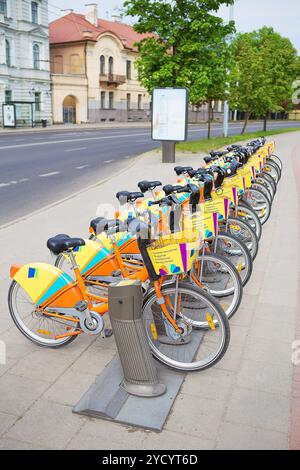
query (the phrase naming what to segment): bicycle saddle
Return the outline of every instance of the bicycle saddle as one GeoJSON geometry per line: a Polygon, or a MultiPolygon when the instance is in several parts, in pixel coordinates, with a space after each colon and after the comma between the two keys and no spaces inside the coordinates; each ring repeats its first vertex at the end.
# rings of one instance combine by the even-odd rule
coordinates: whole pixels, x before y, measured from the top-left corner
{"type": "Polygon", "coordinates": [[[163,187],[163,190],[167,196],[168,196],[174,193],[182,191],[183,187],[178,185],[173,186],[171,185],[167,185],[163,187]]]}
{"type": "Polygon", "coordinates": [[[219,157],[215,157],[207,156],[205,157],[204,158],[204,162],[207,164],[217,159],[219,157]]]}
{"type": "Polygon", "coordinates": [[[51,238],[47,241],[47,246],[50,251],[56,255],[58,255],[63,252],[85,245],[85,241],[83,239],[79,238],[72,238],[67,235],[63,234],[61,234],[51,238]]]}
{"type": "Polygon", "coordinates": [[[145,193],[149,191],[153,190],[159,186],[160,186],[163,184],[159,181],[142,181],[138,183],[138,186],[142,193],[145,193]]]}
{"type": "Polygon", "coordinates": [[[185,166],[187,167],[183,167],[177,166],[179,167],[175,167],[174,170],[176,172],[177,176],[179,176],[183,174],[187,173],[192,170],[194,169],[191,167],[185,166]]]}
{"type": "Polygon", "coordinates": [[[211,157],[215,158],[217,157],[221,157],[227,154],[227,151],[211,151],[210,153],[211,157]]]}
{"type": "Polygon", "coordinates": [[[144,198],[144,194],[140,192],[135,192],[121,191],[116,194],[117,199],[118,199],[121,204],[125,204],[129,202],[134,202],[138,199],[140,198],[144,198]]]}
{"type": "Polygon", "coordinates": [[[110,219],[110,220],[103,217],[99,217],[97,218],[92,220],[90,224],[90,227],[96,235],[98,235],[106,231],[111,228],[119,226],[120,222],[119,220],[115,219],[110,219]]]}

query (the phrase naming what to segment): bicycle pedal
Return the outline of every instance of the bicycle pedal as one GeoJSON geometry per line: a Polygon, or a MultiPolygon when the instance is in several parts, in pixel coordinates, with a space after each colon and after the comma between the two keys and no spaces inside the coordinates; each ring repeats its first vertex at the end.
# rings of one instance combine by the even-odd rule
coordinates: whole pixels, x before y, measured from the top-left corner
{"type": "Polygon", "coordinates": [[[104,335],[104,338],[108,338],[112,336],[113,334],[113,330],[108,328],[103,331],[104,335]]]}

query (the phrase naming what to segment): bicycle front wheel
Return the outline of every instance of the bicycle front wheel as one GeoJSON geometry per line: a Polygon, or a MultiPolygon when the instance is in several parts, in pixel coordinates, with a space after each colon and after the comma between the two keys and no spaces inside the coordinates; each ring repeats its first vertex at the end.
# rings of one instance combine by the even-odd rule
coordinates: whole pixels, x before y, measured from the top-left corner
{"type": "Polygon", "coordinates": [[[176,333],[175,330],[163,315],[156,294],[153,292],[144,299],[143,308],[143,319],[149,344],[152,352],[157,360],[174,369],[186,371],[197,371],[206,369],[211,367],[221,360],[227,350],[230,340],[230,329],[228,319],[219,304],[207,293],[185,283],[173,284],[167,284],[161,288],[170,315],[175,318],[183,333],[176,333]]]}
{"type": "Polygon", "coordinates": [[[227,318],[231,318],[238,309],[242,300],[243,292],[242,282],[238,272],[233,264],[226,258],[218,254],[206,253],[201,253],[200,251],[197,262],[193,266],[191,272],[191,280],[200,287],[204,288],[207,292],[218,300],[226,314],[227,318]]]}
{"type": "Polygon", "coordinates": [[[226,222],[225,228],[223,230],[233,235],[244,242],[248,249],[250,253],[253,261],[256,257],[258,252],[259,246],[259,242],[258,238],[256,234],[251,227],[247,222],[239,218],[229,217],[226,222]]]}
{"type": "Polygon", "coordinates": [[[251,277],[253,269],[253,263],[250,252],[244,242],[233,235],[229,233],[223,232],[219,232],[215,238],[212,243],[213,252],[221,255],[228,259],[234,265],[238,272],[241,278],[243,287],[247,284],[251,277]]]}

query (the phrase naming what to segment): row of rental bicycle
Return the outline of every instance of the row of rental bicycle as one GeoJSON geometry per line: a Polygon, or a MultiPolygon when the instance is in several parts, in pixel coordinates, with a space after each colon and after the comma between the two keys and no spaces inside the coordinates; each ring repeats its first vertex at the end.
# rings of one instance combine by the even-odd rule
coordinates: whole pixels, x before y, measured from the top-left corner
{"type": "Polygon", "coordinates": [[[237,313],[243,297],[243,288],[250,280],[264,224],[268,221],[282,170],[282,161],[274,154],[275,144],[262,138],[243,146],[233,145],[225,151],[211,152],[200,168],[176,167],[174,175],[170,175],[170,180],[177,183],[163,186],[161,181],[140,181],[136,192],[121,191],[116,194],[120,206],[113,219],[99,217],[91,221],[87,238],[72,238],[63,233],[48,240],[47,246],[55,257],[55,264],[32,263],[21,266],[13,265],[9,271],[12,279],[8,299],[10,313],[17,327],[30,340],[42,347],[57,348],[67,345],[83,334],[107,337],[112,334],[103,317],[109,310],[108,286],[115,283],[129,284],[138,282],[143,290],[142,316],[149,344],[155,358],[171,368],[188,371],[203,370],[216,364],[225,354],[230,343],[230,318],[237,313]]]}

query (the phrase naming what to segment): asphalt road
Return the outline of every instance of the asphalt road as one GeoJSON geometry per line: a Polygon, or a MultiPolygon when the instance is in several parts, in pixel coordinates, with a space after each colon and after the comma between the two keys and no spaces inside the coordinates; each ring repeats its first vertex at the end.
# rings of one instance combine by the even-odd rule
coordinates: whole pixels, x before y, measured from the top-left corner
{"type": "MultiPolygon", "coordinates": [[[[65,128],[65,130],[5,133],[0,134],[0,226],[46,206],[104,179],[119,171],[126,166],[131,159],[142,153],[159,146],[159,143],[151,141],[150,128],[129,128],[87,130],[83,129],[73,130],[65,128]]],[[[207,131],[205,125],[189,127],[189,140],[205,139],[207,131]]],[[[274,122],[269,124],[269,129],[297,126],[300,128],[300,122],[274,122]]],[[[241,130],[241,124],[235,123],[230,125],[230,134],[238,134],[241,130]]],[[[222,135],[222,125],[213,125],[213,135],[222,135]]],[[[248,130],[252,131],[261,129],[261,123],[250,124],[248,130]]],[[[123,188],[116,188],[116,191],[126,189],[126,180],[123,188]]]]}

